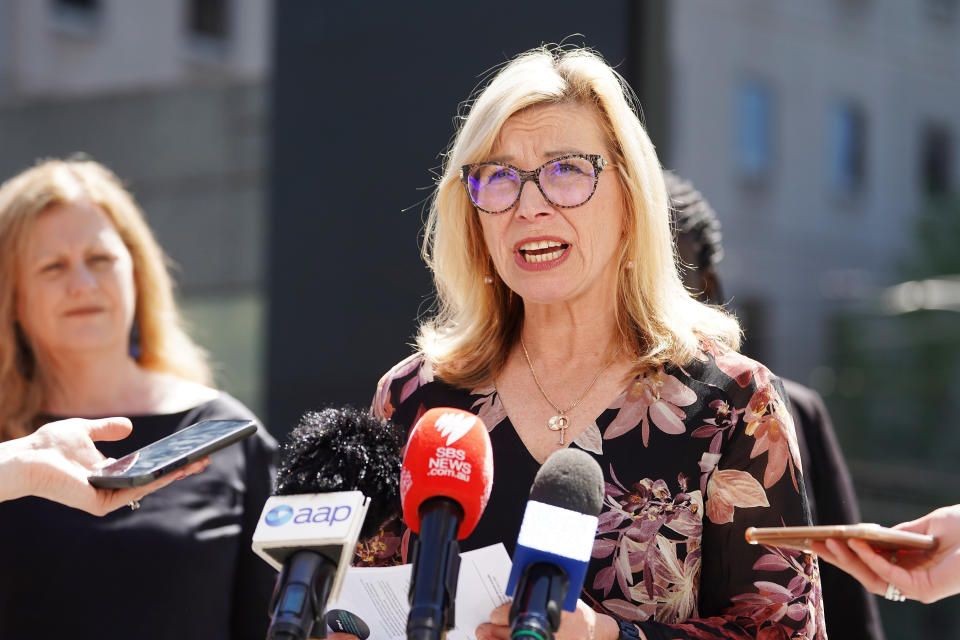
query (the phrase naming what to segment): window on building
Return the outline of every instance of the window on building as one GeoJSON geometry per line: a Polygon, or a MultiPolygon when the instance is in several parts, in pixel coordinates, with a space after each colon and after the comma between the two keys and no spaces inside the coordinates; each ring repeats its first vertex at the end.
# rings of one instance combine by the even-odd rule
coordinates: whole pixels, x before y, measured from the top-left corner
{"type": "Polygon", "coordinates": [[[827,164],[829,174],[828,179],[831,189],[838,194],[853,195],[864,187],[866,175],[866,118],[863,110],[860,106],[848,101],[835,103],[829,113],[827,150],[829,154],[827,164]]]}
{"type": "Polygon", "coordinates": [[[230,26],[230,0],[187,0],[186,35],[189,53],[193,60],[205,64],[219,64],[223,62],[228,50],[230,26]]]}
{"type": "Polygon", "coordinates": [[[85,35],[95,30],[99,24],[102,8],[100,0],[51,0],[51,6],[52,16],[55,27],[60,30],[76,35],[85,35]]]}
{"type": "Polygon", "coordinates": [[[958,0],[927,0],[925,2],[928,15],[933,19],[938,21],[945,20],[953,20],[957,12],[958,0]]]}
{"type": "Polygon", "coordinates": [[[739,85],[736,98],[735,122],[736,136],[735,142],[736,166],[741,176],[750,181],[758,181],[769,177],[773,169],[774,139],[774,104],[772,93],[767,84],[755,79],[748,79],[739,85]]]}
{"type": "Polygon", "coordinates": [[[940,194],[950,191],[952,187],[951,180],[953,169],[953,142],[950,130],[942,124],[931,123],[924,126],[921,136],[920,163],[920,181],[922,190],[928,194],[940,194]]]}
{"type": "Polygon", "coordinates": [[[223,39],[228,36],[228,0],[189,0],[188,27],[190,34],[204,38],[223,39]]]}
{"type": "Polygon", "coordinates": [[[99,0],[54,0],[55,10],[70,10],[86,12],[98,11],[100,3],[99,0]]]}

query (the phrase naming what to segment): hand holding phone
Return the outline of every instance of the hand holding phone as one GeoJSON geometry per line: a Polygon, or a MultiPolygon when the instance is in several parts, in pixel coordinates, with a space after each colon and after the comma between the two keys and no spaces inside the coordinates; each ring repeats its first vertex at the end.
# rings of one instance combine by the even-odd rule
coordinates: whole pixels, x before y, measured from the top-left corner
{"type": "Polygon", "coordinates": [[[94,487],[116,489],[143,486],[163,476],[173,472],[207,456],[211,453],[256,433],[257,426],[250,420],[206,420],[187,427],[108,464],[89,475],[88,480],[94,487]]]}
{"type": "Polygon", "coordinates": [[[960,593],[960,504],[938,509],[913,521],[897,524],[896,531],[923,534],[936,539],[937,547],[928,553],[912,554],[874,552],[867,543],[858,539],[838,540],[834,539],[813,543],[813,550],[820,558],[837,566],[857,579],[871,592],[889,597],[894,586],[905,597],[927,603],[960,593]]]}

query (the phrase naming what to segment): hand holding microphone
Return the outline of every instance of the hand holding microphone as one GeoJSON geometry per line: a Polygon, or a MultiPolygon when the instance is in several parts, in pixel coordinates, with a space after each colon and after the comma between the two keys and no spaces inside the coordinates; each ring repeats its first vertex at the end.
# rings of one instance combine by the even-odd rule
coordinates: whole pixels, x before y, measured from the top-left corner
{"type": "Polygon", "coordinates": [[[402,464],[400,488],[404,522],[419,537],[412,551],[412,577],[409,594],[411,609],[408,617],[407,636],[409,640],[439,640],[455,625],[454,614],[460,558],[457,540],[468,537],[478,522],[490,496],[493,479],[493,460],[491,443],[485,425],[478,417],[466,411],[450,408],[434,408],[424,413],[411,432],[402,464]]]}

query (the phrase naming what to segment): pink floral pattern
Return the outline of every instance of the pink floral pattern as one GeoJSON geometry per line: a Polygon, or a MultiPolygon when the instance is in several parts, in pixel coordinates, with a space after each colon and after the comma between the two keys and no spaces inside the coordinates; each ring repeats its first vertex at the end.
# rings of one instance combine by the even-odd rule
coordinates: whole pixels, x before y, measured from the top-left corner
{"type": "MultiPolygon", "coordinates": [[[[802,553],[748,545],[742,536],[746,527],[805,523],[805,498],[801,492],[799,453],[792,422],[779,382],[763,366],[705,338],[698,358],[682,367],[664,367],[638,376],[573,444],[595,455],[605,474],[605,498],[582,598],[598,610],[640,628],[649,638],[826,640],[816,557],[802,553]]],[[[524,494],[536,470],[515,447],[522,448],[494,386],[460,390],[436,380],[417,355],[402,362],[382,379],[374,399],[374,412],[409,426],[430,406],[457,406],[476,412],[490,428],[491,438],[509,447],[510,462],[495,468],[495,493],[482,520],[502,518],[502,526],[491,528],[510,548],[516,535],[508,531],[520,518],[496,501],[498,482],[506,494],[524,494]]],[[[366,543],[361,555],[372,563],[398,561],[403,548],[403,528],[399,526],[366,543]]]]}
{"type": "Polygon", "coordinates": [[[628,433],[639,424],[641,428],[644,446],[648,446],[651,423],[666,434],[681,434],[685,432],[684,418],[686,414],[679,407],[686,407],[697,400],[696,393],[661,368],[650,374],[645,374],[634,381],[623,394],[616,399],[612,407],[621,409],[603,435],[604,439],[611,439],[628,433]]]}
{"type": "Polygon", "coordinates": [[[487,427],[488,430],[492,430],[506,418],[507,414],[493,385],[483,386],[470,390],[470,395],[478,398],[470,408],[483,422],[487,427]]]}

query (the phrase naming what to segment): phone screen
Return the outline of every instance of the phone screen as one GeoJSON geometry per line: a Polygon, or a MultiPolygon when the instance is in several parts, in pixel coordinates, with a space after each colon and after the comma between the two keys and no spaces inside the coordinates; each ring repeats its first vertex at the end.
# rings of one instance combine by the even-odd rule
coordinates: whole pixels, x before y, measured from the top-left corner
{"type": "Polygon", "coordinates": [[[103,467],[89,476],[90,483],[98,487],[116,488],[142,485],[184,466],[234,442],[254,434],[257,426],[250,420],[209,420],[192,425],[125,456],[103,467]]]}

